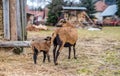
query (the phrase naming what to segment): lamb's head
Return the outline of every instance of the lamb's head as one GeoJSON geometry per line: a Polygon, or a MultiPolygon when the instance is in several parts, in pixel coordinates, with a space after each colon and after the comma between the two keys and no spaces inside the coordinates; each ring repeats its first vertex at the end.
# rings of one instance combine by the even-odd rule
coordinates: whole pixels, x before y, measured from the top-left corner
{"type": "Polygon", "coordinates": [[[50,41],[51,41],[51,37],[49,36],[48,36],[43,40],[50,41]]]}
{"type": "Polygon", "coordinates": [[[52,37],[48,36],[43,40],[45,40],[47,44],[51,45],[51,38],[52,37]]]}

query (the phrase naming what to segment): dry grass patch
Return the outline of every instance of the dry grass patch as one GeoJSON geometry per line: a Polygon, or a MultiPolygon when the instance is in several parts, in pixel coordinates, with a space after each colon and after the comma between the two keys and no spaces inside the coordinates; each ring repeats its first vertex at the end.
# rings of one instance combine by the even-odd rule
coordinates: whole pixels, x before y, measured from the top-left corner
{"type": "MultiPolygon", "coordinates": [[[[64,48],[60,54],[59,58],[59,65],[57,66],[55,66],[52,60],[53,60],[52,52],[53,48],[54,47],[51,47],[50,52],[51,59],[51,63],[46,62],[44,65],[42,62],[42,53],[39,54],[37,63],[39,64],[35,65],[33,64],[32,55],[32,50],[29,48],[25,48],[23,54],[19,55],[15,55],[12,53],[8,51],[9,52],[0,51],[1,55],[0,56],[0,76],[120,76],[120,33],[120,27],[106,27],[101,31],[91,31],[80,29],[78,29],[79,35],[79,40],[78,38],[76,49],[77,53],[77,57],[76,61],[73,57],[73,50],[71,53],[71,59],[67,59],[68,57],[68,48],[64,48]]],[[[51,35],[53,31],[51,30],[49,31],[32,32],[28,32],[28,38],[29,40],[35,37],[42,37],[51,36],[51,35]]]]}

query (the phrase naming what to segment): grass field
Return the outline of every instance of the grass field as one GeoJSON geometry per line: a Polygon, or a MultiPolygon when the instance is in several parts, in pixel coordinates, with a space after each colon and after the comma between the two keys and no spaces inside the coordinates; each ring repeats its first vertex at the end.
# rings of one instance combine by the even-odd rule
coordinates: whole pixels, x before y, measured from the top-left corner
{"type": "MultiPolygon", "coordinates": [[[[78,29],[79,37],[76,48],[77,52],[77,59],[74,59],[73,56],[73,52],[71,52],[71,59],[67,59],[68,53],[68,48],[64,48],[60,54],[58,61],[59,61],[59,65],[55,66],[53,63],[53,59],[52,52],[53,47],[51,47],[50,52],[51,59],[51,63],[48,63],[46,60],[46,63],[42,63],[42,59],[43,57],[41,52],[39,55],[37,63],[39,64],[35,65],[33,63],[32,56],[32,52],[30,48],[25,48],[23,54],[19,55],[14,55],[11,51],[7,52],[3,51],[0,51],[1,55],[0,56],[0,76],[120,76],[120,27],[103,27],[102,31],[90,31],[83,29],[78,29]]],[[[48,31],[32,32],[28,32],[28,40],[32,39],[33,38],[42,37],[51,36],[52,33],[54,28],[52,27],[48,27],[51,29],[48,31]]]]}

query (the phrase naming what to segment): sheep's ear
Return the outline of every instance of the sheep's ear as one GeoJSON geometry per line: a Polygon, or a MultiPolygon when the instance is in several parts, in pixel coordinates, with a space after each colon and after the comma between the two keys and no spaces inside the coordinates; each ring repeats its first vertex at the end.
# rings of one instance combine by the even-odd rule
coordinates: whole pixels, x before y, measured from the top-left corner
{"type": "Polygon", "coordinates": [[[66,23],[66,20],[64,19],[63,23],[66,23]]]}

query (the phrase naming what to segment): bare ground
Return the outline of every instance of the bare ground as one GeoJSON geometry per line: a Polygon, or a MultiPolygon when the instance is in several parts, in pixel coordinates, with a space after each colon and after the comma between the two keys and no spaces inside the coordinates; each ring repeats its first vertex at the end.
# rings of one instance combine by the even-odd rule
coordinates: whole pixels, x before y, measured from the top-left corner
{"type": "MultiPolygon", "coordinates": [[[[33,64],[32,56],[32,52],[30,48],[25,48],[23,53],[20,55],[16,55],[14,54],[10,51],[5,52],[5,49],[0,48],[0,54],[1,52],[0,59],[0,76],[120,76],[120,40],[119,40],[112,38],[105,38],[101,36],[93,36],[89,37],[83,36],[79,36],[79,41],[78,39],[76,48],[77,52],[77,59],[74,59],[73,56],[73,50],[71,53],[71,59],[67,59],[68,53],[68,48],[64,48],[62,52],[60,54],[58,61],[59,61],[59,65],[55,66],[53,63],[53,59],[52,52],[53,47],[51,47],[50,51],[51,61],[49,64],[47,60],[46,59],[46,63],[42,63],[42,57],[43,59],[42,53],[39,54],[38,61],[37,60],[38,64],[37,65],[33,64]]],[[[40,37],[44,37],[48,35],[51,35],[51,32],[46,33],[42,32],[40,33],[42,34],[36,33],[29,33],[28,38],[30,40],[32,38],[40,36],[40,37]]]]}

